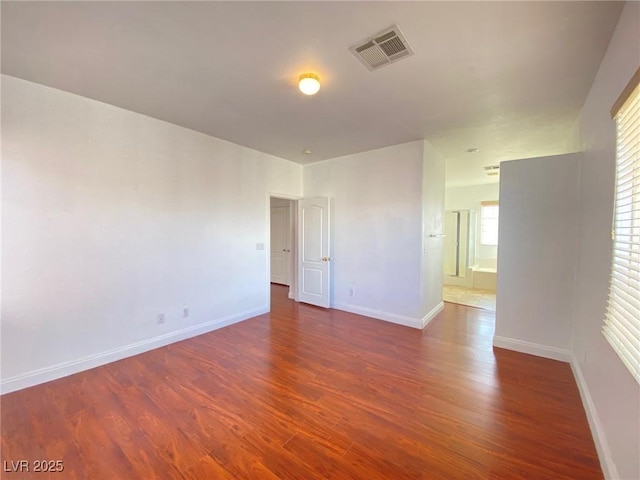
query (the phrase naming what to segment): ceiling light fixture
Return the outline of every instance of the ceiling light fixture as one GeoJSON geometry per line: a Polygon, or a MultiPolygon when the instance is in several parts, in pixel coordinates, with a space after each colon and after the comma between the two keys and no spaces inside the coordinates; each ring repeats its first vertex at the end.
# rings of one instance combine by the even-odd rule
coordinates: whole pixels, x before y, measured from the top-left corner
{"type": "Polygon", "coordinates": [[[310,73],[305,73],[299,76],[299,87],[300,91],[306,95],[314,95],[319,91],[320,87],[320,83],[319,78],[316,74],[310,73]]]}
{"type": "Polygon", "coordinates": [[[311,149],[307,148],[306,148],[301,152],[306,155],[310,155],[312,153],[311,149]]]}

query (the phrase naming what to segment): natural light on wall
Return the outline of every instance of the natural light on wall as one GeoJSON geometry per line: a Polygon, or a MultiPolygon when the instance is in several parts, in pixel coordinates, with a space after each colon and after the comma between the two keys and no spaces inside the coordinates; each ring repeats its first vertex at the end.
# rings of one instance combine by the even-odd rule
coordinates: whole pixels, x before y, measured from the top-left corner
{"type": "Polygon", "coordinates": [[[603,331],[605,336],[638,383],[640,383],[640,84],[640,68],[630,83],[612,109],[612,114],[616,122],[617,140],[615,202],[612,234],[613,242],[612,270],[611,275],[608,306],[603,331]]]}

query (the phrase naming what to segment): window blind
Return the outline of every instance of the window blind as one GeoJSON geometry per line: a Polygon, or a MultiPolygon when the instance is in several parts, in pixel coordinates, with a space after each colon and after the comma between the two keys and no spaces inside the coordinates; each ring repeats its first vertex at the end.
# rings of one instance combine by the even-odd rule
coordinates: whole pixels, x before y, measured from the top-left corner
{"type": "Polygon", "coordinates": [[[624,90],[627,96],[613,112],[616,123],[617,140],[615,205],[612,230],[613,244],[612,264],[608,304],[603,330],[604,335],[639,384],[640,382],[640,86],[637,73],[633,80],[636,85],[624,90]]]}

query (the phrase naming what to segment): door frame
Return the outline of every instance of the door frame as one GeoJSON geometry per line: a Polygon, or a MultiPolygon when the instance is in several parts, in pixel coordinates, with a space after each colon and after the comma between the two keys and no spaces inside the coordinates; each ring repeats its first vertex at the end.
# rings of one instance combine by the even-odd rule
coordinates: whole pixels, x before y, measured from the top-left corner
{"type": "MultiPolygon", "coordinates": [[[[271,297],[270,293],[271,279],[271,198],[276,198],[290,201],[290,236],[291,254],[289,267],[290,271],[290,282],[288,298],[300,303],[299,294],[299,281],[298,274],[299,267],[298,201],[304,198],[303,196],[293,195],[269,191],[267,194],[265,211],[266,219],[266,230],[265,234],[266,242],[264,243],[266,272],[265,284],[266,288],[266,297],[267,310],[271,312],[271,297]]],[[[329,251],[333,253],[334,247],[333,239],[334,237],[334,216],[330,213],[329,220],[329,251]]],[[[332,308],[333,303],[334,275],[334,268],[329,268],[329,308],[332,308]]],[[[331,196],[327,196],[330,211],[334,212],[334,200],[331,196]]]]}
{"type": "Polygon", "coordinates": [[[298,265],[297,256],[298,249],[297,228],[297,201],[303,197],[273,192],[267,192],[266,213],[267,225],[265,249],[266,257],[266,267],[267,305],[270,312],[271,309],[271,298],[270,294],[271,276],[271,198],[276,198],[290,201],[290,243],[291,247],[289,267],[289,271],[290,281],[288,297],[293,300],[298,301],[297,290],[298,280],[297,275],[298,265]]]}

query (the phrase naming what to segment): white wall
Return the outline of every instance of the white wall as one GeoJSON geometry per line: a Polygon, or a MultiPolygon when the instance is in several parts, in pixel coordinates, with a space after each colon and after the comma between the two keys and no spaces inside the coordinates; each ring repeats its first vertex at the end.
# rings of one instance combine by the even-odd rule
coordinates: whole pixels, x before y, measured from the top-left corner
{"type": "Polygon", "coordinates": [[[421,291],[422,235],[422,217],[423,213],[422,186],[424,141],[418,141],[309,164],[304,167],[304,197],[327,196],[333,199],[333,227],[332,266],[333,283],[332,302],[334,307],[392,321],[417,326],[422,316],[421,291]],[[350,289],[354,290],[356,296],[350,297],[350,289]]]}
{"type": "Polygon", "coordinates": [[[496,320],[494,345],[569,361],[571,341],[572,303],[577,258],[576,251],[579,205],[579,175],[581,154],[563,155],[506,162],[502,162],[500,188],[501,208],[500,212],[496,320]]]}
{"type": "Polygon", "coordinates": [[[256,315],[268,309],[268,192],[279,192],[296,196],[301,195],[302,169],[299,165],[170,124],[61,91],[5,76],[2,80],[2,279],[2,389],[9,391],[97,365],[256,315]],[[157,324],[157,314],[165,313],[166,323],[157,324]],[[189,308],[189,318],[182,318],[184,306],[189,308]],[[257,250],[257,243],[265,243],[265,250],[257,250]]]}
{"type": "Polygon", "coordinates": [[[476,257],[476,262],[482,266],[492,267],[496,267],[498,246],[482,245],[480,242],[480,209],[482,201],[492,201],[499,200],[499,183],[484,184],[455,187],[448,187],[445,191],[445,211],[466,210],[472,210],[477,212],[476,223],[475,247],[476,257]]]}
{"type": "Polygon", "coordinates": [[[445,177],[446,165],[444,157],[435,150],[426,140],[423,144],[423,179],[422,190],[423,216],[422,220],[423,226],[422,237],[423,241],[422,270],[421,276],[422,282],[422,308],[420,315],[424,323],[429,321],[444,307],[443,300],[443,285],[444,237],[434,237],[430,235],[440,235],[444,233],[445,177]]]}
{"type": "Polygon", "coordinates": [[[574,369],[588,407],[588,413],[607,478],[640,479],[640,388],[606,341],[601,332],[606,305],[612,246],[610,236],[615,168],[615,125],[610,116],[611,107],[640,64],[640,3],[627,1],[614,35],[580,114],[580,123],[584,152],[580,190],[581,194],[577,249],[579,255],[575,301],[575,318],[572,331],[573,335],[574,369]]]}

